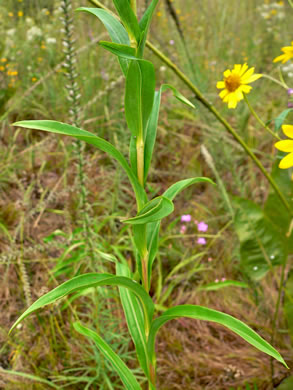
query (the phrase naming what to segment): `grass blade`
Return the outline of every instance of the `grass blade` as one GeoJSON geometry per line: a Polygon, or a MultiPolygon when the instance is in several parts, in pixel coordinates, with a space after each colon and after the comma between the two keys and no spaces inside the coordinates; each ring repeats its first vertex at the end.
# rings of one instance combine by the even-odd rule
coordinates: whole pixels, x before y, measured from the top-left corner
{"type": "Polygon", "coordinates": [[[104,355],[111,363],[120,377],[126,388],[130,390],[142,390],[134,375],[121,359],[103,339],[95,332],[90,329],[83,326],[77,322],[73,324],[76,331],[90,339],[95,342],[96,345],[101,351],[104,355]]]}

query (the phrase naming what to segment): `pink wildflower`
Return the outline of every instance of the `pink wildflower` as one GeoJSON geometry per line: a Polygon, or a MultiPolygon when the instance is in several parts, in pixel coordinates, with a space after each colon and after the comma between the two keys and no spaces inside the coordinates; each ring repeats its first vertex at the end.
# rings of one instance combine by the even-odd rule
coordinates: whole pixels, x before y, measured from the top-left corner
{"type": "Polygon", "coordinates": [[[208,224],[206,224],[206,223],[202,221],[198,223],[197,228],[198,226],[198,231],[202,232],[206,232],[208,229],[208,224]]]}
{"type": "Polygon", "coordinates": [[[191,220],[191,215],[187,214],[188,215],[182,215],[181,218],[181,222],[190,222],[191,220]]]}
{"type": "Polygon", "coordinates": [[[180,233],[183,234],[186,232],[186,225],[182,225],[180,229],[180,233]]]}
{"type": "Polygon", "coordinates": [[[197,240],[197,243],[201,245],[206,245],[206,241],[205,238],[201,237],[200,236],[197,240]]]}

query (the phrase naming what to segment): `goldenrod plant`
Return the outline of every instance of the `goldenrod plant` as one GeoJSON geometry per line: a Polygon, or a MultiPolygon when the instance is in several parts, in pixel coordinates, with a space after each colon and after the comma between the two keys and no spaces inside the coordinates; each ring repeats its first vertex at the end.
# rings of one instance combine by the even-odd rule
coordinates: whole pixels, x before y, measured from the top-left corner
{"type": "MultiPolygon", "coordinates": [[[[157,369],[155,343],[158,332],[165,323],[173,319],[184,317],[214,322],[223,325],[261,351],[271,356],[286,366],[284,359],[272,346],[247,325],[239,320],[225,313],[197,305],[180,305],[172,307],[158,314],[150,292],[153,265],[158,251],[160,225],[162,220],[174,211],[174,198],[189,186],[200,183],[214,184],[208,177],[196,177],[180,180],[169,187],[162,195],[149,199],[145,189],[155,144],[161,96],[166,89],[170,89],[178,100],[193,109],[194,105],[172,86],[165,84],[156,91],[155,70],[153,64],[143,58],[147,35],[153,14],[159,0],[152,0],[140,20],[138,20],[136,0],[112,0],[122,22],[108,10],[93,8],[79,8],[78,11],[94,15],[104,24],[112,41],[101,41],[99,45],[117,57],[125,78],[125,117],[131,136],[129,148],[129,163],[119,150],[107,141],[90,132],[68,124],[49,120],[16,122],[15,126],[70,136],[94,146],[107,153],[118,162],[125,172],[132,187],[136,201],[137,211],[136,215],[122,220],[124,224],[131,225],[136,255],[136,269],[132,269],[126,261],[116,259],[111,253],[106,256],[115,263],[116,274],[104,273],[89,273],[77,276],[67,281],[34,302],[19,318],[13,325],[12,330],[26,317],[35,311],[74,292],[92,287],[105,286],[119,286],[120,297],[129,331],[134,343],[139,363],[144,373],[149,390],[155,390],[157,369]]],[[[76,321],[73,325],[76,331],[93,341],[113,366],[127,390],[139,390],[143,386],[122,360],[103,339],[100,334],[76,321]]],[[[249,76],[245,81],[250,82],[249,76]]]]}

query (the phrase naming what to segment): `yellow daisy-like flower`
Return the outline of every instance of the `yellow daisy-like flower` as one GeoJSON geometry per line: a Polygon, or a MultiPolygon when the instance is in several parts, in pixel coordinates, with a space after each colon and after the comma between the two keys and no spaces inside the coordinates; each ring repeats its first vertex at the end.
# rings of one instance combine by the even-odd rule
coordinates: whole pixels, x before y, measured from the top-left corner
{"type": "Polygon", "coordinates": [[[254,74],[254,67],[248,69],[248,65],[246,63],[242,65],[236,64],[232,70],[229,69],[224,72],[224,81],[217,82],[217,89],[223,89],[219,94],[219,95],[223,101],[228,104],[228,108],[235,108],[239,102],[244,98],[243,93],[249,93],[252,87],[248,85],[263,76],[260,74],[254,74]]]}
{"type": "MultiPolygon", "coordinates": [[[[282,129],[285,135],[292,139],[292,140],[283,140],[276,143],[275,146],[278,150],[289,153],[281,160],[279,164],[279,168],[283,169],[287,169],[293,166],[293,125],[284,125],[283,124],[282,129]]],[[[293,176],[292,174],[292,178],[293,180],[293,176]]]]}
{"type": "Polygon", "coordinates": [[[290,46],[283,47],[281,50],[284,54],[281,55],[277,57],[273,60],[273,62],[277,62],[282,61],[282,63],[286,63],[288,61],[293,58],[293,41],[292,41],[290,46]]]}

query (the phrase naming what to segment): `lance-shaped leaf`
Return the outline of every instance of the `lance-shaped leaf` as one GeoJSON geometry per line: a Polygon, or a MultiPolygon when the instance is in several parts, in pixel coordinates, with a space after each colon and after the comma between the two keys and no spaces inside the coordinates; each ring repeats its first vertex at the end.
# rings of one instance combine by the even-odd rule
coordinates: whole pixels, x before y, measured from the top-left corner
{"type": "MultiPolygon", "coordinates": [[[[148,270],[149,275],[151,275],[152,266],[158,249],[158,240],[160,225],[160,220],[151,224],[147,225],[147,248],[149,253],[148,270]]],[[[177,182],[172,185],[164,192],[163,196],[171,201],[173,201],[176,196],[182,191],[188,187],[194,184],[206,182],[204,183],[215,184],[211,179],[203,177],[198,177],[196,178],[185,179],[177,182]]]]}
{"type": "Polygon", "coordinates": [[[153,105],[155,89],[155,73],[153,64],[144,60],[138,60],[130,63],[126,79],[125,100],[125,115],[128,126],[131,132],[134,137],[142,137],[145,141],[145,136],[146,128],[153,105]]]}
{"type": "Polygon", "coordinates": [[[123,155],[109,142],[85,130],[80,129],[71,125],[59,122],[46,120],[35,120],[33,121],[23,121],[14,123],[14,126],[17,126],[31,129],[35,129],[74,137],[94,146],[107,153],[117,160],[125,171],[131,183],[133,188],[136,195],[136,198],[140,208],[146,200],[146,195],[144,190],[139,183],[137,179],[123,155]]]}
{"type": "MultiPolygon", "coordinates": [[[[129,331],[133,340],[135,346],[138,359],[143,370],[147,377],[149,377],[149,369],[147,349],[147,345],[145,333],[144,316],[140,305],[134,293],[127,289],[123,288],[119,288],[119,291],[122,304],[129,331]]],[[[116,275],[121,276],[130,277],[131,275],[130,271],[128,266],[117,262],[116,265],[116,275]]]]}
{"type": "Polygon", "coordinates": [[[131,371],[117,354],[113,350],[97,333],[90,329],[82,325],[78,322],[75,322],[73,325],[76,331],[93,341],[103,354],[106,358],[112,365],[120,377],[126,389],[133,390],[142,390],[134,375],[131,371]]]}
{"type": "Polygon", "coordinates": [[[138,297],[143,309],[145,319],[149,324],[152,320],[154,309],[154,305],[152,300],[142,286],[129,278],[121,276],[117,276],[109,274],[89,273],[75,277],[67,281],[41,297],[30,306],[18,319],[13,325],[10,332],[26,317],[33,312],[49,304],[53,303],[59,299],[72,293],[80,290],[98,286],[108,286],[112,285],[117,286],[124,287],[132,291],[138,297]]]}
{"type": "Polygon", "coordinates": [[[99,45],[103,47],[105,49],[119,57],[120,57],[132,60],[136,60],[135,54],[136,52],[134,48],[130,46],[111,42],[103,41],[99,41],[99,45]]]}
{"type": "Polygon", "coordinates": [[[151,21],[153,14],[154,11],[157,5],[159,0],[152,0],[151,4],[148,7],[144,14],[139,23],[140,28],[143,32],[140,43],[139,48],[139,52],[140,56],[142,58],[148,31],[151,21]]]}
{"type": "MultiPolygon", "coordinates": [[[[117,19],[117,18],[107,11],[97,8],[91,8],[81,7],[75,11],[81,11],[89,13],[99,18],[99,20],[103,23],[109,34],[113,42],[118,44],[129,45],[130,43],[127,31],[125,29],[122,25],[117,19]]],[[[118,58],[122,70],[125,76],[126,76],[128,68],[128,60],[124,58],[118,58]]]]}
{"type": "Polygon", "coordinates": [[[121,20],[125,27],[130,37],[135,39],[138,44],[140,42],[140,38],[141,32],[137,19],[130,5],[129,0],[113,0],[113,2],[121,19],[121,20]]]}
{"type": "Polygon", "coordinates": [[[124,223],[133,224],[131,225],[139,224],[139,225],[148,223],[160,220],[172,213],[174,209],[174,205],[170,200],[163,196],[159,196],[146,203],[137,215],[136,217],[131,218],[123,220],[124,223]]]}
{"type": "Polygon", "coordinates": [[[241,321],[225,313],[197,305],[180,305],[167,310],[159,317],[152,322],[148,342],[149,354],[154,357],[154,348],[156,335],[161,326],[170,320],[182,317],[192,318],[202,320],[214,322],[223,325],[241,337],[249,343],[261,351],[271,356],[283,364],[288,368],[284,360],[277,350],[276,350],[266,341],[262,338],[253,330],[241,321]]]}
{"type": "Polygon", "coordinates": [[[153,153],[155,143],[156,139],[157,129],[159,114],[161,98],[161,94],[167,89],[171,89],[173,93],[174,97],[175,97],[180,101],[186,104],[192,108],[195,106],[187,99],[175,88],[167,84],[163,84],[159,90],[160,91],[156,91],[150,116],[146,131],[145,151],[144,160],[144,177],[146,181],[153,153]]]}

